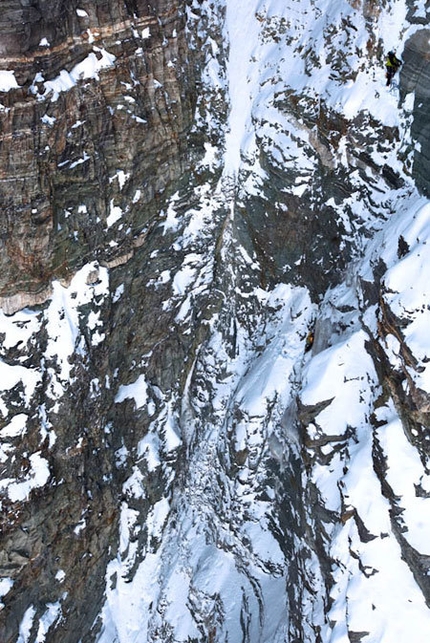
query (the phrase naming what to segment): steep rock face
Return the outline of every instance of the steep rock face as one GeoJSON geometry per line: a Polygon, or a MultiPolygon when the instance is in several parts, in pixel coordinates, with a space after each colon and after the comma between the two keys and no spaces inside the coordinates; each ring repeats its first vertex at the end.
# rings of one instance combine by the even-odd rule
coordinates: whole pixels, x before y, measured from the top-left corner
{"type": "MultiPolygon", "coordinates": [[[[26,621],[34,641],[54,618],[61,623],[50,631],[50,641],[75,642],[88,634],[99,609],[104,589],[104,576],[112,545],[116,547],[124,449],[134,449],[147,430],[148,414],[136,419],[132,403],[114,406],[120,380],[128,384],[133,360],[160,345],[147,370],[164,390],[184,378],[184,365],[191,343],[165,334],[174,321],[169,311],[155,329],[154,312],[162,309],[162,291],[142,300],[141,294],[152,277],[154,266],[141,273],[150,253],[160,249],[159,234],[147,244],[146,259],[141,249],[161,208],[164,196],[191,164],[187,141],[195,104],[195,79],[200,53],[197,49],[191,59],[185,37],[185,7],[180,3],[114,2],[7,4],[1,18],[6,34],[1,58],[2,80],[13,70],[16,82],[0,93],[1,221],[1,305],[7,314],[37,304],[43,307],[8,324],[27,330],[16,345],[2,337],[2,358],[16,374],[21,367],[35,378],[29,389],[20,375],[5,383],[2,428],[2,480],[17,481],[16,493],[4,494],[2,508],[1,575],[13,584],[0,613],[0,640],[16,641],[26,621]],[[116,287],[109,291],[108,267],[117,268],[118,286],[127,282],[127,275],[141,275],[132,281],[130,306],[112,306],[116,287]],[[98,335],[99,317],[112,318],[111,331],[98,335]],[[58,293],[62,301],[53,327],[49,321],[58,293]],[[23,420],[24,439],[7,427],[23,420]],[[69,335],[71,318],[78,324],[77,335],[69,335]],[[76,277],[87,291],[81,300],[76,277]],[[26,501],[24,487],[32,489],[31,502],[26,501]],[[61,600],[61,615],[47,606],[58,605],[61,600]],[[49,493],[40,493],[39,487],[48,483],[49,493]],[[60,355],[66,346],[66,362],[60,355]]],[[[155,503],[166,484],[153,481],[155,503]]]]}
{"type": "Polygon", "coordinates": [[[407,40],[403,54],[404,62],[401,73],[402,92],[403,96],[411,92],[414,92],[413,120],[411,133],[415,146],[413,173],[418,186],[425,195],[430,196],[430,187],[428,170],[430,159],[429,153],[430,145],[430,120],[428,108],[428,102],[430,94],[430,74],[429,70],[430,52],[430,29],[420,29],[407,40]]]}
{"type": "Polygon", "coordinates": [[[9,26],[12,14],[27,35],[14,31],[6,41],[1,63],[2,68],[13,69],[18,87],[2,94],[1,160],[2,174],[0,199],[3,205],[1,222],[2,258],[0,293],[4,296],[20,291],[37,293],[55,276],[68,277],[88,256],[115,262],[132,252],[158,205],[154,205],[158,197],[187,165],[186,138],[191,122],[194,100],[194,71],[189,59],[184,38],[185,15],[183,5],[159,2],[156,7],[145,2],[128,3],[100,2],[76,7],[74,3],[42,3],[27,8],[12,2],[2,18],[9,26]]]}
{"type": "MultiPolygon", "coordinates": [[[[7,377],[2,384],[1,448],[3,520],[0,631],[5,641],[61,643],[123,641],[225,643],[326,643],[338,635],[355,642],[385,627],[379,579],[390,575],[379,561],[400,561],[395,545],[402,537],[401,506],[389,484],[384,428],[395,418],[391,398],[406,408],[409,402],[383,355],[385,343],[368,319],[378,301],[377,274],[362,276],[363,293],[356,285],[355,262],[360,260],[368,239],[384,226],[414,190],[397,159],[403,133],[395,114],[396,96],[382,96],[381,42],[375,39],[383,9],[378,2],[275,3],[190,2],[186,38],[183,8],[159,3],[156,13],[137,3],[54,5],[51,16],[35,6],[27,15],[26,40],[10,40],[10,68],[21,87],[2,94],[7,211],[4,227],[3,307],[10,315],[1,317],[1,358],[7,377]],[[376,517],[353,485],[364,470],[377,506],[376,517]],[[230,101],[249,96],[249,104],[240,102],[239,135],[227,110],[230,101]],[[310,329],[315,335],[313,350],[304,352],[310,329]],[[387,102],[390,118],[378,117],[378,108],[387,102]],[[247,52],[245,70],[238,64],[242,47],[247,52]],[[196,121],[187,143],[194,104],[196,121]],[[246,37],[234,45],[235,28],[246,37]],[[201,69],[197,96],[192,85],[201,69]],[[362,294],[374,288],[372,300],[362,294]]],[[[403,541],[401,551],[427,595],[424,560],[403,541]]],[[[412,616],[422,596],[396,596],[395,608],[412,616]]],[[[377,318],[388,334],[389,303],[385,299],[377,318]]],[[[420,421],[424,406],[415,409],[414,421],[420,421]]]]}
{"type": "MultiPolygon", "coordinates": [[[[367,213],[374,211],[372,183],[381,177],[387,189],[399,189],[403,183],[391,153],[392,147],[399,135],[398,128],[382,122],[362,105],[356,110],[353,103],[360,104],[358,77],[366,72],[366,64],[380,60],[384,53],[384,43],[374,35],[380,32],[381,5],[376,2],[351,3],[340,11],[334,8],[325,15],[316,8],[290,11],[286,16],[272,15],[270,10],[257,10],[256,16],[262,25],[257,47],[249,54],[262,56],[266,50],[277,53],[268,63],[271,78],[262,84],[260,97],[256,97],[251,109],[252,128],[255,132],[255,149],[243,155],[241,178],[245,186],[254,174],[256,164],[261,166],[261,189],[239,192],[238,214],[255,251],[264,268],[263,284],[274,284],[283,278],[308,286],[315,298],[341,279],[349,262],[357,256],[356,235],[367,225],[373,226],[367,213]],[[342,109],[336,100],[339,85],[344,83],[357,88],[349,109],[342,109]],[[313,85],[315,70],[321,70],[323,79],[321,87],[313,85]],[[277,115],[279,124],[273,123],[268,115],[268,107],[277,115]],[[318,34],[318,38],[306,40],[307,29],[318,34]]],[[[240,86],[246,93],[246,78],[240,86]]]]}

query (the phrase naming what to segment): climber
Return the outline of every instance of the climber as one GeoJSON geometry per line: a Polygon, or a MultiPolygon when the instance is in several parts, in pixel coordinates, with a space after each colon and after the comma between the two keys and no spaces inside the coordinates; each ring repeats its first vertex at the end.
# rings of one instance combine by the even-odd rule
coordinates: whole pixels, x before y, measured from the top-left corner
{"type": "Polygon", "coordinates": [[[385,65],[386,67],[386,78],[387,80],[386,85],[389,86],[395,74],[398,70],[402,63],[396,56],[396,52],[393,50],[388,53],[385,65]]]}
{"type": "Polygon", "coordinates": [[[312,330],[310,330],[307,335],[305,345],[305,352],[306,352],[310,351],[313,345],[314,341],[314,334],[312,330]]]}

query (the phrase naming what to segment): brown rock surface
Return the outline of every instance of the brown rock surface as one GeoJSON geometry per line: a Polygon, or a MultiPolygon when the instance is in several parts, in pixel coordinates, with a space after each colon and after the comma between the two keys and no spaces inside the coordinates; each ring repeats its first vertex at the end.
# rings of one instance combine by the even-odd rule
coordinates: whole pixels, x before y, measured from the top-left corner
{"type": "Polygon", "coordinates": [[[3,28],[14,18],[22,28],[8,31],[0,67],[14,71],[20,88],[1,93],[0,166],[0,202],[2,206],[0,221],[0,294],[7,297],[18,291],[40,293],[53,276],[65,276],[80,266],[88,255],[109,261],[132,250],[134,239],[150,221],[154,209],[152,205],[186,167],[186,140],[193,109],[193,71],[189,64],[184,36],[185,18],[181,4],[160,2],[154,11],[147,2],[114,2],[79,4],[89,15],[82,18],[77,15],[75,3],[52,3],[25,8],[18,3],[9,3],[1,19],[3,28]],[[76,66],[85,61],[93,65],[102,58],[101,69],[90,77],[71,82],[68,71],[77,76],[76,66]],[[56,91],[61,78],[71,87],[68,91],[56,91]],[[38,46],[45,37],[51,46],[38,46]],[[121,214],[121,222],[111,221],[121,214]]]}
{"type": "MultiPolygon", "coordinates": [[[[58,362],[47,359],[45,321],[38,336],[10,350],[1,346],[1,357],[12,365],[24,362],[44,374],[32,398],[25,401],[21,381],[8,393],[8,414],[0,421],[1,429],[19,412],[28,413],[30,427],[24,441],[13,437],[14,456],[2,462],[2,478],[26,480],[32,471],[28,455],[37,451],[50,468],[49,489],[33,490],[29,502],[3,499],[0,545],[0,576],[12,579],[14,588],[3,598],[0,613],[0,640],[4,643],[15,641],[26,610],[34,609],[36,624],[46,611],[46,605],[61,600],[62,619],[49,633],[49,643],[72,643],[91,640],[90,632],[104,591],[106,563],[116,545],[122,477],[116,453],[124,444],[133,449],[148,429],[148,417],[142,413],[137,420],[134,406],[126,401],[118,411],[113,402],[118,385],[95,394],[94,383],[109,378],[129,381],[134,358],[163,340],[163,354],[155,353],[149,373],[169,373],[165,387],[185,377],[184,361],[191,348],[177,339],[171,311],[157,327],[151,306],[161,310],[162,291],[155,301],[141,295],[150,276],[141,269],[146,263],[142,249],[156,213],[160,211],[164,197],[189,165],[187,141],[195,103],[194,68],[185,39],[185,12],[181,2],[118,1],[84,2],[3,3],[0,21],[3,37],[0,69],[13,70],[20,88],[0,93],[0,305],[7,315],[28,306],[41,306],[40,320],[52,294],[53,277],[66,286],[81,265],[93,260],[118,271],[119,284],[129,277],[135,303],[111,311],[108,298],[102,315],[111,321],[109,340],[100,349],[92,346],[87,316],[98,313],[99,296],[79,313],[85,356],[78,348],[71,358],[72,381],[63,383],[65,391],[56,407],[49,395],[49,372],[58,372],[58,362]],[[76,79],[76,66],[88,60],[94,65],[106,61],[93,77],[76,79]],[[49,426],[55,426],[56,444],[41,440],[43,407],[49,426]],[[123,427],[122,433],[108,434],[111,421],[123,427]],[[57,91],[59,79],[66,79],[67,89],[57,91]],[[171,337],[165,337],[165,328],[172,328],[171,337]],[[39,45],[45,37],[50,46],[39,45]],[[139,320],[152,315],[148,323],[139,320]]],[[[154,494],[164,488],[153,480],[154,494]]],[[[88,280],[98,284],[98,274],[88,280]]]]}

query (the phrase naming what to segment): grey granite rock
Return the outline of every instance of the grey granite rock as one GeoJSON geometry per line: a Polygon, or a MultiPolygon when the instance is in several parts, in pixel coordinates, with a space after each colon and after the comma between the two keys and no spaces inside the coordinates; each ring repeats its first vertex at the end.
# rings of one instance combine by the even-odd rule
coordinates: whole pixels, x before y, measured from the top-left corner
{"type": "Polygon", "coordinates": [[[402,99],[409,93],[414,92],[413,121],[411,131],[412,136],[416,144],[415,147],[413,167],[413,175],[419,188],[426,196],[430,196],[430,175],[429,171],[430,159],[430,113],[429,109],[430,89],[430,29],[420,29],[406,42],[403,57],[404,63],[400,73],[402,99]]]}

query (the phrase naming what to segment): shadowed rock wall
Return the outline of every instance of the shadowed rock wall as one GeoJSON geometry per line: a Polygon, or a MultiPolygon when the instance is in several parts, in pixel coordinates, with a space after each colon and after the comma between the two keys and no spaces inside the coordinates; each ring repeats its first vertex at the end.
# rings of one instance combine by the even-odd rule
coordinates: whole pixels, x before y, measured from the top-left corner
{"type": "MultiPolygon", "coordinates": [[[[39,368],[44,378],[26,407],[20,382],[5,397],[10,415],[29,414],[28,436],[18,444],[16,458],[4,464],[6,478],[20,480],[29,470],[28,453],[39,451],[49,464],[49,488],[34,489],[29,502],[3,502],[0,572],[14,581],[0,614],[0,640],[14,642],[27,609],[35,609],[34,623],[43,618],[47,605],[61,601],[62,619],[49,633],[49,643],[88,643],[96,638],[98,624],[90,633],[104,593],[106,562],[116,556],[119,514],[125,474],[115,462],[124,450],[132,455],[152,420],[127,397],[119,404],[114,402],[120,386],[134,383],[140,368],[159,395],[153,404],[161,408],[163,395],[176,387],[179,405],[194,358],[206,335],[204,301],[194,301],[189,328],[179,330],[179,310],[165,305],[171,287],[163,282],[167,272],[179,272],[185,255],[175,248],[176,230],[166,234],[161,224],[164,198],[181,183],[184,195],[190,161],[188,139],[195,102],[195,54],[188,51],[184,36],[185,14],[180,2],[113,2],[48,3],[27,5],[7,3],[0,20],[7,36],[0,66],[13,71],[20,87],[0,95],[1,110],[0,151],[0,301],[7,313],[48,298],[51,277],[62,277],[67,284],[75,270],[92,258],[113,268],[105,301],[97,292],[93,302],[79,306],[79,327],[86,350],[79,345],[71,360],[72,377],[66,382],[64,394],[53,400],[49,382],[59,364],[47,357],[44,306],[37,310],[42,327],[34,346],[22,344],[0,350],[5,363],[39,368]],[[105,342],[92,344],[89,317],[104,320],[105,342]],[[75,79],[77,65],[103,63],[94,78],[75,79]],[[40,444],[42,420],[54,427],[57,442],[40,444]],[[119,305],[113,299],[121,287],[124,293],[119,305]]],[[[356,189],[346,171],[337,169],[341,135],[345,136],[350,165],[362,180],[360,198],[372,208],[367,186],[369,168],[396,188],[398,178],[372,163],[368,148],[385,153],[394,135],[362,115],[350,124],[321,104],[299,104],[299,96],[289,95],[278,106],[298,121],[309,136],[307,154],[318,169],[306,200],[284,188],[294,185],[299,175],[289,163],[281,167],[262,146],[261,165],[268,174],[265,203],[258,197],[237,199],[239,233],[260,259],[265,285],[288,276],[308,285],[316,299],[329,283],[339,280],[353,253],[353,240],[342,241],[345,232],[335,209],[356,189]]],[[[170,459],[156,472],[144,476],[146,496],[132,506],[144,516],[159,499],[168,493],[170,459]]],[[[226,287],[216,281],[209,305],[220,305],[226,287]]],[[[103,276],[95,270],[86,283],[95,290],[103,276]]],[[[291,521],[288,507],[282,510],[286,532],[291,521]]],[[[227,327],[236,343],[235,317],[227,327]]],[[[177,208],[197,207],[191,197],[177,208]]],[[[290,483],[285,478],[281,498],[286,498],[290,483]]],[[[202,364],[202,396],[208,391],[202,364]]],[[[218,265],[215,270],[221,282],[226,273],[218,265]]],[[[291,588],[291,607],[298,608],[291,588]]],[[[186,470],[186,456],[177,455],[186,470]]],[[[296,610],[297,631],[302,615],[296,610]]],[[[305,520],[297,533],[306,532],[305,520]]],[[[300,505],[299,491],[292,499],[300,505]]],[[[30,638],[36,640],[36,624],[30,638]]]]}
{"type": "Polygon", "coordinates": [[[430,113],[428,108],[430,95],[430,29],[420,29],[406,43],[403,55],[404,64],[401,71],[401,89],[403,99],[409,92],[414,92],[413,122],[411,129],[412,138],[416,143],[414,156],[413,175],[419,188],[426,196],[430,196],[430,177],[428,171],[430,160],[430,113]]]}

